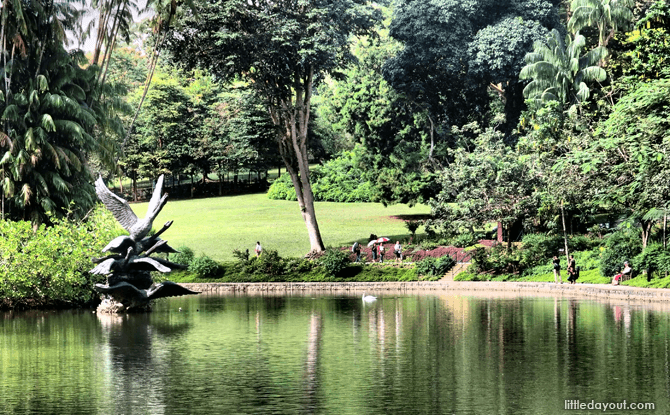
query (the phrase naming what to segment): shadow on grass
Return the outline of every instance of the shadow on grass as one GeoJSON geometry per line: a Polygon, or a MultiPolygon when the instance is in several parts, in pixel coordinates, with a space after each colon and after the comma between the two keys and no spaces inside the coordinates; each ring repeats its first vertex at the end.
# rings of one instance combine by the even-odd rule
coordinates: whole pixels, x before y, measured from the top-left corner
{"type": "Polygon", "coordinates": [[[429,214],[403,214],[401,215],[393,215],[389,217],[392,219],[401,220],[405,221],[416,220],[423,220],[430,219],[433,217],[429,214]]]}

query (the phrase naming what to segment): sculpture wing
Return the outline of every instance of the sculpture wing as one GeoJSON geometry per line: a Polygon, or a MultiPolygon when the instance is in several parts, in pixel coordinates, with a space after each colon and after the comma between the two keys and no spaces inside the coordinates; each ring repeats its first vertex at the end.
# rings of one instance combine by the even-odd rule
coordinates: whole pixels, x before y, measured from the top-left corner
{"type": "Polygon", "coordinates": [[[158,214],[162,208],[164,204],[165,199],[167,199],[167,195],[162,195],[162,191],[164,178],[164,175],[161,175],[158,179],[151,198],[148,206],[147,213],[147,217],[151,215],[153,220],[158,214]]]}
{"type": "Polygon", "coordinates": [[[184,265],[176,263],[158,257],[154,258],[151,258],[158,262],[173,270],[176,269],[186,269],[189,267],[186,265],[184,265]]]}
{"type": "Polygon", "coordinates": [[[126,300],[139,301],[147,298],[145,292],[126,282],[121,282],[111,286],[100,284],[95,284],[94,290],[103,294],[108,294],[118,301],[123,302],[126,300]]]}
{"type": "Polygon", "coordinates": [[[134,245],[134,241],[127,235],[123,235],[115,238],[106,246],[103,248],[102,252],[110,251],[116,253],[126,253],[129,247],[131,247],[134,245]]]}
{"type": "Polygon", "coordinates": [[[95,183],[96,193],[105,206],[111,211],[113,215],[121,225],[125,229],[129,231],[132,226],[139,220],[130,207],[127,201],[119,197],[110,191],[104,183],[101,176],[99,178],[95,183]]]}
{"type": "Polygon", "coordinates": [[[164,282],[153,286],[147,290],[147,295],[149,299],[153,299],[165,297],[178,296],[192,294],[199,294],[199,292],[195,292],[183,287],[176,283],[169,281],[164,282]]]}
{"type": "Polygon", "coordinates": [[[153,258],[147,257],[135,257],[130,260],[129,268],[136,270],[140,270],[157,271],[165,273],[171,272],[172,270],[166,266],[157,261],[153,258]]]}
{"type": "Polygon", "coordinates": [[[111,268],[116,259],[114,258],[107,258],[92,269],[89,272],[93,274],[102,275],[106,275],[111,273],[111,268]]]}

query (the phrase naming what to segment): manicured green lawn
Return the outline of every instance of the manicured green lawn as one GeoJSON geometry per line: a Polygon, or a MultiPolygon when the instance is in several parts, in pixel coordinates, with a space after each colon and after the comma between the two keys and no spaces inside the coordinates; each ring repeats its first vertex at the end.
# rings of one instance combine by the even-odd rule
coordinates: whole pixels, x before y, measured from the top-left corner
{"type": "MultiPolygon", "coordinates": [[[[264,193],[251,195],[231,196],[204,199],[169,201],[154,222],[154,228],[159,229],[166,221],[173,220],[173,225],[162,237],[174,247],[187,246],[194,250],[196,255],[205,254],[216,260],[222,261],[233,260],[232,249],[248,249],[252,254],[256,241],[260,241],[264,248],[276,249],[282,257],[297,257],[305,255],[310,249],[307,231],[298,207],[298,202],[269,200],[264,193]]],[[[405,205],[393,205],[385,208],[381,203],[344,203],[316,202],[315,210],[325,246],[340,246],[352,244],[354,240],[367,243],[368,236],[372,233],[393,239],[409,240],[409,234],[402,220],[390,217],[400,215],[425,215],[431,212],[429,206],[421,205],[410,208],[405,205]]],[[[140,218],[146,213],[147,203],[130,204],[140,218]]],[[[417,235],[422,235],[422,226],[417,235]]]]}

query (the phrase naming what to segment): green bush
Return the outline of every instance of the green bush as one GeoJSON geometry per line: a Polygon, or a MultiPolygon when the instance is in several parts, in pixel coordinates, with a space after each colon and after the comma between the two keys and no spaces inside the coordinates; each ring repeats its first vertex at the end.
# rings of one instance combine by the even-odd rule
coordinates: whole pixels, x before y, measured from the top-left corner
{"type": "Polygon", "coordinates": [[[249,250],[247,249],[243,251],[237,249],[233,249],[232,253],[234,258],[238,260],[244,262],[249,260],[249,250]]]}
{"type": "Polygon", "coordinates": [[[565,245],[562,237],[555,235],[533,234],[528,234],[523,237],[522,242],[523,249],[522,250],[520,264],[523,268],[528,268],[543,264],[547,261],[547,259],[559,254],[559,250],[565,245]]]}
{"type": "Polygon", "coordinates": [[[570,236],[568,242],[570,250],[575,252],[582,251],[589,251],[600,246],[602,244],[602,240],[595,238],[590,238],[586,236],[582,235],[570,236]]]}
{"type": "Polygon", "coordinates": [[[94,284],[104,282],[104,276],[90,274],[88,271],[94,267],[91,258],[103,256],[102,250],[114,237],[124,234],[110,213],[100,205],[90,214],[85,222],[70,222],[66,220],[53,219],[53,227],[40,226],[35,232],[29,222],[0,221],[0,308],[7,308],[79,306],[97,301],[97,295],[93,290],[94,284]]]}
{"type": "Polygon", "coordinates": [[[439,258],[427,257],[417,262],[415,266],[416,273],[421,276],[431,276],[440,277],[447,273],[456,263],[454,259],[451,256],[447,255],[439,258]]]}
{"type": "Polygon", "coordinates": [[[309,260],[304,258],[289,258],[284,261],[284,269],[285,273],[290,274],[301,274],[311,272],[315,267],[315,262],[309,260]]]}
{"type": "Polygon", "coordinates": [[[190,262],[189,266],[189,270],[194,273],[200,278],[215,278],[220,272],[220,265],[215,261],[209,257],[205,255],[200,256],[195,258],[190,262]]]}
{"type": "Polygon", "coordinates": [[[481,247],[477,247],[472,254],[472,261],[475,272],[479,273],[502,274],[518,274],[521,270],[520,261],[521,251],[514,246],[509,251],[505,245],[497,245],[492,248],[488,249],[481,247]]]}
{"type": "Polygon", "coordinates": [[[653,243],[648,245],[644,251],[636,256],[632,261],[635,266],[635,274],[639,274],[646,269],[650,280],[655,274],[664,276],[666,272],[670,272],[670,250],[664,249],[662,243],[653,243]]]}
{"type": "MultiPolygon", "coordinates": [[[[594,250],[570,253],[575,256],[575,261],[580,270],[580,274],[585,271],[593,270],[598,268],[600,264],[600,251],[597,249],[594,250]]],[[[553,275],[553,266],[552,259],[547,259],[544,264],[534,266],[523,270],[522,275],[524,277],[531,277],[539,275],[549,274],[553,275]]],[[[562,266],[564,270],[566,269],[565,257],[562,255],[562,266]]]]}
{"type": "Polygon", "coordinates": [[[421,225],[423,221],[415,220],[407,220],[409,221],[405,221],[405,226],[408,230],[413,238],[414,237],[415,237],[416,232],[421,225]]]}
{"type": "MultiPolygon", "coordinates": [[[[319,166],[312,168],[310,172],[310,178],[312,185],[312,190],[316,201],[347,202],[373,202],[379,200],[379,193],[374,184],[367,179],[367,175],[358,166],[356,150],[342,152],[339,156],[319,166]]],[[[289,175],[285,174],[273,182],[268,191],[268,198],[279,200],[297,200],[295,190],[289,175]]]]}
{"type": "Polygon", "coordinates": [[[296,201],[297,197],[296,192],[289,174],[287,173],[281,176],[274,181],[268,190],[267,195],[269,199],[278,200],[283,200],[296,201]]]}
{"type": "Polygon", "coordinates": [[[272,277],[276,277],[284,273],[284,262],[276,250],[268,249],[264,248],[262,254],[258,257],[254,257],[244,265],[243,272],[247,274],[268,276],[272,277]]]}
{"type": "Polygon", "coordinates": [[[600,256],[600,271],[602,276],[610,278],[620,272],[623,268],[623,262],[627,260],[631,262],[631,266],[635,272],[640,271],[632,261],[642,250],[640,233],[638,229],[622,229],[611,234],[606,238],[605,245],[600,256]]]}
{"type": "Polygon", "coordinates": [[[327,275],[332,276],[337,276],[341,271],[347,267],[350,262],[348,252],[342,251],[338,249],[328,248],[323,256],[320,257],[319,262],[320,266],[323,268],[327,275]]]}
{"type": "Polygon", "coordinates": [[[478,235],[469,232],[465,232],[458,235],[452,239],[452,245],[456,247],[463,248],[471,246],[477,244],[478,240],[479,240],[478,235]]]}
{"type": "Polygon", "coordinates": [[[193,250],[186,246],[181,246],[176,250],[180,252],[175,253],[170,256],[170,261],[181,265],[190,266],[195,257],[193,250]]]}
{"type": "Polygon", "coordinates": [[[454,277],[454,281],[479,281],[487,279],[475,272],[474,271],[474,267],[470,266],[463,271],[458,274],[454,277]]]}

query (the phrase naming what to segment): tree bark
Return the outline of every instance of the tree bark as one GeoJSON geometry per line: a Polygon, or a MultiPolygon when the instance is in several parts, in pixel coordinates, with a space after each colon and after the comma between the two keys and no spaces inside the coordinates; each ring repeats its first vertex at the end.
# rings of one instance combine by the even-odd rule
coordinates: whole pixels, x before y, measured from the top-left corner
{"type": "Polygon", "coordinates": [[[568,264],[569,262],[569,251],[568,247],[567,236],[565,220],[563,201],[561,201],[561,206],[560,204],[562,222],[563,228],[564,237],[564,241],[566,260],[568,264]]]}
{"type": "Polygon", "coordinates": [[[300,210],[308,231],[311,251],[321,252],[325,249],[319,229],[314,206],[314,197],[311,186],[309,166],[307,152],[307,136],[310,111],[311,90],[313,79],[313,72],[309,72],[305,79],[296,79],[294,91],[290,99],[277,99],[269,109],[273,123],[281,128],[278,139],[280,154],[294,186],[300,210]]]}
{"type": "Polygon", "coordinates": [[[666,237],[667,221],[667,213],[664,213],[663,230],[663,246],[665,250],[667,247],[666,237]]]}

